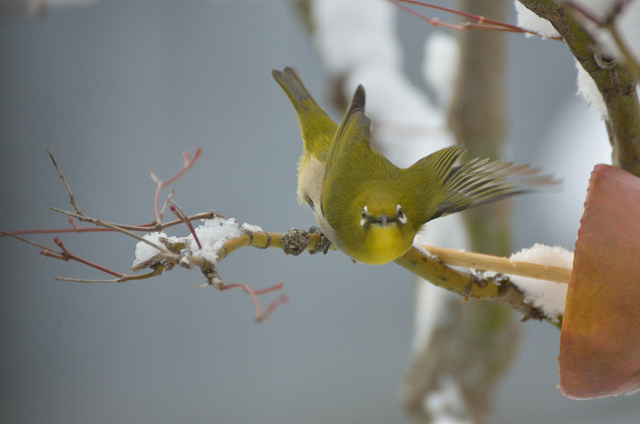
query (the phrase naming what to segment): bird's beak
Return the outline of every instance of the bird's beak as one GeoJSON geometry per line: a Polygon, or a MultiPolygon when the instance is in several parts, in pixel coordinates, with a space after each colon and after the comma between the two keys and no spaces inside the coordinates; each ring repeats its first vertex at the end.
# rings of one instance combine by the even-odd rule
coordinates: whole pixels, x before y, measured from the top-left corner
{"type": "Polygon", "coordinates": [[[395,223],[395,219],[392,218],[385,214],[383,214],[378,216],[376,220],[374,221],[374,225],[382,227],[388,227],[395,223]]]}

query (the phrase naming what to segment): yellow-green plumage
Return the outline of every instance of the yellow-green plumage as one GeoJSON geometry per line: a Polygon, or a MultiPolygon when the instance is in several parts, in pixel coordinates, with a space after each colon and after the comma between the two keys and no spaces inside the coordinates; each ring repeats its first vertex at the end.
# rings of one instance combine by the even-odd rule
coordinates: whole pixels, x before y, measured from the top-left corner
{"type": "Polygon", "coordinates": [[[322,182],[325,170],[324,165],[333,139],[338,126],[325,112],[318,104],[307,90],[298,73],[293,67],[286,67],[283,71],[273,70],[271,74],[285,92],[295,109],[298,117],[298,124],[301,130],[303,141],[303,152],[298,165],[298,198],[300,202],[309,204],[315,212],[315,204],[319,207],[320,201],[322,182]]]}
{"type": "Polygon", "coordinates": [[[400,169],[369,145],[371,122],[364,114],[365,92],[361,85],[355,93],[351,104],[337,131],[327,158],[322,192],[321,211],[331,229],[326,235],[336,247],[357,261],[372,264],[381,264],[397,259],[409,250],[416,234],[425,223],[438,217],[514,195],[533,191],[534,186],[558,184],[551,176],[535,176],[540,170],[530,170],[527,165],[515,167],[501,161],[475,160],[456,167],[455,162],[463,152],[457,147],[446,148],[423,158],[408,168],[400,169]],[[510,177],[526,177],[518,180],[510,177]]]}
{"type": "Polygon", "coordinates": [[[370,264],[382,264],[395,260],[409,250],[416,234],[426,222],[438,217],[521,193],[533,192],[537,186],[552,185],[559,183],[550,176],[538,176],[540,169],[530,170],[527,165],[512,167],[512,163],[476,159],[461,165],[454,165],[463,152],[459,147],[446,148],[421,159],[409,168],[403,169],[397,167],[369,145],[371,122],[364,114],[365,92],[361,85],[356,91],[350,106],[339,126],[330,118],[311,96],[294,67],[287,67],[282,71],[272,70],[272,75],[285,92],[296,110],[303,139],[303,153],[298,166],[298,197],[300,202],[309,204],[325,236],[340,250],[357,261],[370,264]]]}

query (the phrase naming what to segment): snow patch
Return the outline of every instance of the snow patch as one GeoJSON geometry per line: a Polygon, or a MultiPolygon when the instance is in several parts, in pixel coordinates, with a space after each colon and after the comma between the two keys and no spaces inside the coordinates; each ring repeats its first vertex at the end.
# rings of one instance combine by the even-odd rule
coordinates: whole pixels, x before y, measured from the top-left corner
{"type": "Polygon", "coordinates": [[[252,233],[255,233],[264,232],[261,227],[256,225],[245,223],[242,226],[244,229],[252,233]]]}
{"type": "Polygon", "coordinates": [[[577,79],[578,90],[577,94],[581,95],[589,104],[590,109],[598,111],[604,118],[608,118],[608,112],[603,98],[597,87],[596,83],[576,59],[575,63],[578,72],[577,79]]]}
{"type": "MultiPolygon", "coordinates": [[[[541,18],[523,5],[517,0],[515,0],[515,7],[517,14],[517,25],[523,28],[534,32],[544,37],[558,37],[560,35],[548,20],[541,18]]],[[[534,34],[524,34],[528,37],[532,37],[534,34]]]]}
{"type": "MultiPolygon", "coordinates": [[[[565,303],[568,285],[549,281],[517,276],[510,276],[511,281],[525,293],[525,299],[543,310],[547,316],[553,317],[564,313],[565,303]]],[[[552,247],[540,244],[535,244],[532,248],[526,249],[514,254],[510,258],[511,261],[527,262],[544,265],[546,267],[552,266],[557,267],[571,269],[573,262],[573,253],[561,247],[552,247]]]]}
{"type": "Polygon", "coordinates": [[[140,264],[144,262],[149,260],[162,251],[166,249],[165,247],[159,240],[160,237],[164,238],[168,238],[166,234],[162,232],[156,232],[154,233],[149,233],[143,236],[143,240],[144,239],[159,247],[155,248],[147,243],[141,241],[136,244],[135,251],[135,259],[133,263],[133,268],[140,264]]]}
{"type": "Polygon", "coordinates": [[[227,240],[241,236],[246,231],[262,231],[260,227],[248,224],[241,226],[237,220],[217,217],[213,219],[202,220],[203,224],[195,228],[195,232],[202,246],[200,250],[192,234],[183,238],[173,237],[169,237],[164,233],[152,233],[146,234],[143,238],[160,247],[157,249],[144,242],[137,242],[135,250],[135,259],[133,264],[133,268],[151,259],[156,255],[160,253],[160,249],[165,249],[165,247],[159,240],[159,238],[166,238],[169,244],[184,243],[194,256],[202,257],[213,264],[215,264],[218,258],[217,252],[227,240]]]}
{"type": "Polygon", "coordinates": [[[189,244],[190,249],[193,255],[202,257],[212,263],[216,263],[218,258],[217,252],[227,240],[241,236],[244,232],[242,227],[236,219],[228,218],[226,219],[217,217],[213,219],[203,220],[203,224],[194,229],[203,249],[199,249],[192,235],[188,236],[186,240],[189,244]]]}

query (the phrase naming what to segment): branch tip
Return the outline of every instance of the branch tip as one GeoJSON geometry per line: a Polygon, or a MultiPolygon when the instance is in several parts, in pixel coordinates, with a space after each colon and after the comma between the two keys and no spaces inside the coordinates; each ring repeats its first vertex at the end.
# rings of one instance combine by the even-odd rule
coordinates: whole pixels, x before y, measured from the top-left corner
{"type": "Polygon", "coordinates": [[[261,305],[257,296],[263,294],[279,290],[283,287],[283,283],[280,282],[272,286],[257,291],[245,284],[239,283],[234,283],[220,286],[219,290],[223,291],[234,288],[240,288],[252,298],[256,312],[255,320],[259,323],[265,321],[273,312],[280,305],[287,303],[288,298],[284,293],[277,299],[271,302],[263,312],[261,308],[261,305]]]}
{"type": "Polygon", "coordinates": [[[53,164],[57,171],[66,189],[70,199],[70,203],[78,215],[84,216],[82,212],[78,206],[74,196],[70,188],[69,184],[68,184],[64,175],[56,162],[51,149],[49,148],[47,151],[53,163],[53,164]]]}

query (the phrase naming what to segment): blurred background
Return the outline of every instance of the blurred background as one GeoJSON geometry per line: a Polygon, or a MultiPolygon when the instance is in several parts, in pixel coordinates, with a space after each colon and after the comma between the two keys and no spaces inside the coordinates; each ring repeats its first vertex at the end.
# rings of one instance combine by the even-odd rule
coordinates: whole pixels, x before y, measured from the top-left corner
{"type": "MultiPolygon", "coordinates": [[[[51,147],[84,213],[113,222],[139,224],[152,221],[154,186],[147,173],[151,170],[166,180],[180,168],[182,151],[203,147],[203,154],[193,169],[176,184],[174,200],[189,214],[212,210],[278,233],[315,224],[312,213],[296,205],[296,164],[302,148],[294,110],[271,76],[271,69],[294,65],[315,97],[336,120],[342,112],[330,107],[327,79],[295,11],[286,0],[218,1],[105,0],[92,2],[54,2],[43,17],[27,19],[10,2],[0,2],[0,229],[65,228],[66,218],[48,210],[51,206],[71,210],[67,194],[45,150],[51,147]]],[[[153,280],[120,284],[84,284],[54,281],[55,276],[95,279],[106,276],[85,266],[42,257],[34,247],[8,238],[0,239],[0,423],[327,423],[409,423],[398,401],[410,347],[413,323],[413,275],[396,265],[368,266],[353,263],[343,254],[288,257],[278,250],[243,249],[224,260],[218,268],[224,280],[261,288],[283,281],[290,301],[262,324],[255,324],[252,300],[242,292],[190,288],[205,281],[198,271],[177,269],[153,280]]],[[[589,174],[595,163],[610,162],[610,149],[603,122],[575,93],[575,64],[563,43],[508,34],[509,45],[509,159],[541,165],[565,179],[564,193],[538,195],[515,200],[515,244],[518,249],[542,243],[573,249],[589,174]]],[[[527,322],[522,351],[499,394],[492,423],[636,423],[640,408],[637,396],[582,402],[564,399],[557,388],[559,331],[549,323],[527,322]]],[[[134,241],[120,234],[63,234],[62,239],[71,252],[125,274],[133,261],[134,241]]],[[[424,40],[434,29],[409,14],[398,12],[397,25],[405,50],[407,76],[423,88],[420,69],[424,40]]],[[[28,238],[53,247],[52,236],[36,235],[28,238]]],[[[170,229],[170,235],[187,235],[186,227],[170,229]]],[[[265,304],[278,295],[264,295],[265,304]]]]}

